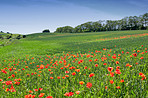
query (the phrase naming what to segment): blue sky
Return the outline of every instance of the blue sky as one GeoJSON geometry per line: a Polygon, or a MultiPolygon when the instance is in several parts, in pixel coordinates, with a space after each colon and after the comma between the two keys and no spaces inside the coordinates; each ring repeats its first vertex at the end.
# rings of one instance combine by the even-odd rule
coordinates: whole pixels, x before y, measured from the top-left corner
{"type": "Polygon", "coordinates": [[[0,31],[16,33],[25,34],[40,32],[45,29],[50,29],[51,32],[55,31],[57,27],[65,26],[68,25],[74,27],[80,24],[90,21],[106,20],[108,19],[113,20],[117,20],[122,18],[126,16],[134,16],[134,15],[138,16],[148,12],[148,0],[0,0],[0,31]]]}

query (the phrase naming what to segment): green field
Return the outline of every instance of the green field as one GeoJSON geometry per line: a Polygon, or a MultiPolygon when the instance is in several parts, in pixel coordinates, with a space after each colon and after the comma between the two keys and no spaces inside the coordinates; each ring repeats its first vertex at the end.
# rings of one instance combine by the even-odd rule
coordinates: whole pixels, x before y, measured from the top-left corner
{"type": "Polygon", "coordinates": [[[21,98],[34,95],[36,96],[35,98],[41,97],[45,98],[48,96],[53,96],[53,98],[66,98],[67,95],[73,98],[107,98],[114,97],[133,98],[144,98],[148,97],[148,82],[147,78],[148,74],[148,55],[147,51],[148,45],[148,30],[132,30],[130,31],[111,31],[101,32],[79,33],[39,33],[27,35],[27,37],[19,40],[15,40],[10,44],[6,46],[0,46],[0,85],[0,94],[1,98],[21,98]],[[113,68],[113,70],[108,70],[108,68],[113,68]],[[41,89],[37,91],[34,89],[38,89],[41,88],[41,89]],[[114,81],[113,84],[109,81],[114,81]],[[80,81],[83,81],[81,86],[80,81]],[[13,79],[20,79],[16,81],[13,79]],[[6,83],[8,80],[10,83],[6,83]],[[68,71],[68,73],[65,72],[68,71]]]}
{"type": "Polygon", "coordinates": [[[32,34],[27,36],[27,38],[19,40],[17,40],[13,42],[14,44],[4,47],[0,47],[0,51],[1,51],[0,55],[1,55],[0,59],[7,59],[11,57],[16,57],[18,58],[20,56],[30,55],[34,56],[35,55],[39,55],[52,54],[61,53],[64,51],[69,52],[71,51],[80,52],[78,51],[82,52],[86,51],[86,52],[90,51],[101,50],[104,48],[113,49],[115,45],[119,48],[123,48],[127,49],[131,48],[135,49],[137,45],[142,45],[140,44],[148,45],[147,40],[147,36],[126,38],[124,39],[109,40],[105,41],[99,40],[99,39],[119,37],[122,36],[139,34],[148,33],[148,31],[146,30],[139,30],[135,31],[112,31],[108,32],[84,33],[78,33],[72,34],[70,33],[66,34],[62,33],[64,34],[55,33],[57,34],[46,33],[32,34]]]}

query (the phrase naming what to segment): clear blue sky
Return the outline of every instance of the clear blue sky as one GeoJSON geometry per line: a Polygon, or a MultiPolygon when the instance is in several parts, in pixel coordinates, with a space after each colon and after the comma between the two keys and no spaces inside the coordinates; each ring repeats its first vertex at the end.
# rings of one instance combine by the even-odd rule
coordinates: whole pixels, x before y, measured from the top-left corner
{"type": "Polygon", "coordinates": [[[50,29],[51,32],[55,31],[57,27],[65,26],[68,25],[74,27],[80,24],[90,21],[107,20],[107,19],[114,20],[120,19],[126,16],[134,16],[134,15],[138,16],[148,12],[148,0],[0,0],[0,31],[15,33],[26,34],[40,32],[45,29],[50,29]]]}

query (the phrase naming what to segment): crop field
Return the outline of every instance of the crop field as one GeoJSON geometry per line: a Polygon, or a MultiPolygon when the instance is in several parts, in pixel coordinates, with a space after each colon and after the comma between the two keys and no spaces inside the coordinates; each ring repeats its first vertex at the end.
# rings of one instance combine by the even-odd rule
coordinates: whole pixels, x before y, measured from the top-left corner
{"type": "Polygon", "coordinates": [[[113,31],[107,32],[73,33],[39,33],[27,35],[25,39],[15,40],[9,45],[5,46],[0,46],[0,98],[65,98],[121,98],[144,98],[148,97],[148,76],[148,30],[138,30],[134,31],[113,31]]]}

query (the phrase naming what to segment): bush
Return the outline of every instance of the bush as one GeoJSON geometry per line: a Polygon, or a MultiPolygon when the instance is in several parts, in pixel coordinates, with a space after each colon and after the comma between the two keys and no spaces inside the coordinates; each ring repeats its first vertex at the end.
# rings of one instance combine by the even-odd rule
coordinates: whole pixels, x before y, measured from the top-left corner
{"type": "Polygon", "coordinates": [[[26,35],[23,35],[23,38],[26,38],[26,35]]]}
{"type": "Polygon", "coordinates": [[[46,29],[41,32],[45,33],[50,33],[50,30],[48,29],[46,29]]]}

